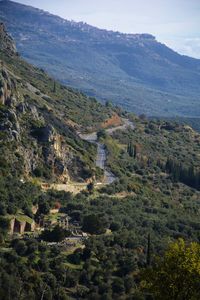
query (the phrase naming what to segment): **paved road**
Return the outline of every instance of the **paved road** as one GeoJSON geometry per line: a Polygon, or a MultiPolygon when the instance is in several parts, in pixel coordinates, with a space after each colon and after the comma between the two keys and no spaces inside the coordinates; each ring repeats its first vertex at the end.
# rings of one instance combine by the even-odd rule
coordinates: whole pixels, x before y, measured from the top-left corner
{"type": "MultiPolygon", "coordinates": [[[[110,171],[107,169],[105,165],[106,165],[107,155],[105,145],[97,141],[97,133],[95,132],[88,134],[80,134],[80,136],[82,139],[92,143],[95,143],[97,146],[97,151],[96,166],[104,170],[104,177],[103,184],[110,184],[116,180],[117,179],[115,175],[110,171]]],[[[122,119],[123,123],[124,124],[113,128],[107,129],[106,128],[106,132],[110,135],[112,135],[115,131],[120,130],[125,130],[129,128],[133,129],[135,128],[133,123],[127,119],[123,118],[125,119],[122,119]]]]}
{"type": "MultiPolygon", "coordinates": [[[[104,172],[104,180],[101,182],[97,182],[95,185],[100,187],[109,184],[113,183],[117,178],[113,173],[106,168],[106,163],[107,155],[105,147],[105,145],[98,142],[97,139],[97,134],[98,133],[95,132],[88,134],[79,134],[79,135],[82,139],[92,143],[95,143],[97,145],[97,149],[96,166],[100,167],[104,172]]],[[[71,192],[71,193],[76,194],[82,191],[87,189],[87,184],[85,183],[70,182],[66,184],[50,184],[50,185],[46,187],[46,183],[43,189],[55,189],[55,190],[71,192]]],[[[130,128],[135,129],[134,124],[127,119],[122,119],[123,121],[123,125],[114,128],[108,129],[107,128],[106,132],[111,135],[117,130],[125,130],[130,127],[130,128]]]]}
{"type": "MultiPolygon", "coordinates": [[[[104,177],[103,184],[110,184],[117,178],[108,170],[107,170],[105,166],[107,157],[106,152],[105,145],[101,143],[97,142],[97,134],[95,131],[94,133],[88,134],[81,134],[80,136],[82,139],[92,143],[95,143],[97,146],[97,153],[96,162],[96,166],[104,170],[104,177]]],[[[101,183],[96,183],[99,184],[101,183]]]]}

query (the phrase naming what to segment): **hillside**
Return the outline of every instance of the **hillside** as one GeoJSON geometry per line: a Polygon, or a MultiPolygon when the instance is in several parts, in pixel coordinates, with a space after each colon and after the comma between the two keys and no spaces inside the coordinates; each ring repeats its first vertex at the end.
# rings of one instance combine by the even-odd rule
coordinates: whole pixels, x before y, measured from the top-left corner
{"type": "Polygon", "coordinates": [[[1,174],[9,174],[26,179],[36,178],[39,180],[47,180],[62,182],[67,182],[72,179],[79,181],[84,181],[99,172],[95,168],[95,156],[96,150],[95,146],[86,143],[80,139],[77,133],[78,131],[96,129],[100,128],[114,113],[111,109],[101,105],[95,99],[91,99],[72,89],[64,87],[51,78],[40,69],[35,68],[22,60],[16,52],[15,44],[6,32],[3,24],[0,24],[0,37],[2,42],[0,45],[0,59],[1,63],[0,76],[0,117],[1,123],[0,127],[1,133],[1,174]]]}
{"type": "Polygon", "coordinates": [[[98,96],[102,101],[109,100],[131,111],[156,116],[177,116],[198,117],[200,113],[199,105],[200,97],[200,89],[199,85],[200,77],[200,61],[195,59],[180,55],[157,41],[155,37],[148,34],[126,34],[98,29],[89,25],[65,20],[40,10],[9,1],[0,1],[0,20],[4,22],[17,42],[18,51],[30,62],[46,70],[61,82],[77,88],[92,96],[98,96]]]}
{"type": "Polygon", "coordinates": [[[199,299],[200,223],[200,134],[188,126],[167,120],[148,120],[143,114],[139,117],[125,112],[107,103],[104,107],[94,98],[88,97],[72,88],[67,88],[46,74],[43,69],[34,67],[22,59],[17,52],[13,39],[8,35],[3,24],[0,24],[0,299],[61,300],[75,299],[116,300],[134,299],[140,300],[157,299],[199,299]],[[72,194],[64,189],[58,190],[52,188],[58,185],[68,187],[71,180],[87,187],[84,191],[72,194]],[[102,177],[102,170],[97,167],[96,159],[111,172],[113,180],[104,185],[98,184],[102,177]],[[41,182],[49,187],[45,190],[41,189],[41,182]],[[163,286],[163,274],[166,279],[163,286]]]}
{"type": "Polygon", "coordinates": [[[169,118],[170,121],[175,121],[181,124],[186,124],[190,126],[195,130],[198,132],[200,132],[200,119],[198,118],[191,118],[177,117],[175,118],[169,118]]]}

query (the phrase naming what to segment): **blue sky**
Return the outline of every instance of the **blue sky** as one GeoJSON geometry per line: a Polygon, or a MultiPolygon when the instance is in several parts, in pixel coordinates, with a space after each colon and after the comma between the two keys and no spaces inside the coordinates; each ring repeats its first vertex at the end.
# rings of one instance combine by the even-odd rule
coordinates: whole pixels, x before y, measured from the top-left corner
{"type": "Polygon", "coordinates": [[[52,0],[14,0],[17,2],[26,4],[40,8],[70,20],[83,21],[101,28],[115,30],[130,33],[150,33],[156,36],[158,41],[164,43],[180,53],[194,57],[200,58],[200,0],[52,0]]]}

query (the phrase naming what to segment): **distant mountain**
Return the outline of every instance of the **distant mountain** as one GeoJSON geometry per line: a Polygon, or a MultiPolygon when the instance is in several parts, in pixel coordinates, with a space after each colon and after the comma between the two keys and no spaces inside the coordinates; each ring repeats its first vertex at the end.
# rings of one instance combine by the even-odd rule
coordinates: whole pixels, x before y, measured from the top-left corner
{"type": "Polygon", "coordinates": [[[200,60],[195,59],[180,55],[157,41],[151,34],[124,34],[117,32],[101,30],[87,24],[68,21],[38,9],[8,1],[0,1],[0,21],[4,21],[16,41],[19,52],[32,63],[46,70],[62,82],[77,88],[92,96],[96,96],[104,101],[111,100],[116,104],[120,105],[129,110],[150,115],[200,117],[200,60]]]}

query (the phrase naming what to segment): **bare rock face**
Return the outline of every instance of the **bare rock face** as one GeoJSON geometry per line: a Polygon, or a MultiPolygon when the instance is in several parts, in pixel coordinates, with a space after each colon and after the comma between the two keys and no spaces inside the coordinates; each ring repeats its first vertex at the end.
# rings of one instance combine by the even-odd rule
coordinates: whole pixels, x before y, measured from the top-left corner
{"type": "MultiPolygon", "coordinates": [[[[24,178],[28,178],[34,176],[61,182],[66,184],[70,179],[70,169],[74,169],[72,162],[77,161],[74,157],[74,153],[68,144],[65,135],[61,134],[56,122],[51,124],[49,120],[41,108],[43,101],[52,101],[51,98],[44,94],[38,89],[18,76],[13,73],[13,69],[8,67],[9,63],[0,61],[0,104],[1,108],[0,113],[0,137],[9,147],[5,150],[6,156],[9,160],[14,162],[20,170],[24,178]],[[37,102],[34,96],[37,95],[37,102]]],[[[0,50],[13,61],[18,60],[16,53],[16,49],[11,37],[7,33],[4,25],[0,22],[0,50]]],[[[79,167],[78,163],[76,171],[79,167]]]]}
{"type": "Polygon", "coordinates": [[[21,102],[17,105],[17,107],[16,108],[18,112],[24,114],[26,111],[27,107],[25,103],[21,102]]]}
{"type": "Polygon", "coordinates": [[[2,23],[0,23],[0,50],[6,51],[7,53],[11,55],[15,55],[17,52],[15,44],[12,38],[7,32],[5,28],[5,25],[2,23]]]}
{"type": "Polygon", "coordinates": [[[44,170],[44,168],[48,169],[52,177],[62,182],[67,182],[69,179],[68,169],[69,157],[69,150],[62,136],[58,134],[55,128],[51,124],[47,124],[36,106],[20,93],[15,79],[5,65],[0,71],[0,104],[6,107],[1,114],[0,131],[7,135],[6,136],[8,142],[16,142],[16,149],[20,156],[23,157],[23,164],[24,176],[30,176],[37,169],[44,170]],[[33,122],[33,126],[26,122],[25,124],[23,119],[33,122]],[[27,143],[21,143],[23,139],[27,143]]]}
{"type": "Polygon", "coordinates": [[[6,68],[7,67],[2,66],[2,68],[0,68],[0,104],[6,105],[7,106],[11,108],[13,108],[15,107],[17,103],[17,99],[19,95],[19,93],[17,93],[16,87],[16,83],[13,78],[12,79],[9,75],[9,73],[6,68]]]}
{"type": "Polygon", "coordinates": [[[11,96],[11,81],[9,77],[7,72],[3,69],[2,69],[0,73],[0,103],[4,105],[6,105],[8,102],[11,96]]]}
{"type": "Polygon", "coordinates": [[[37,163],[39,159],[39,158],[38,154],[34,153],[34,150],[30,149],[25,149],[21,148],[20,150],[22,155],[23,155],[24,161],[24,167],[25,175],[27,175],[31,174],[33,170],[37,167],[37,163]]]}

